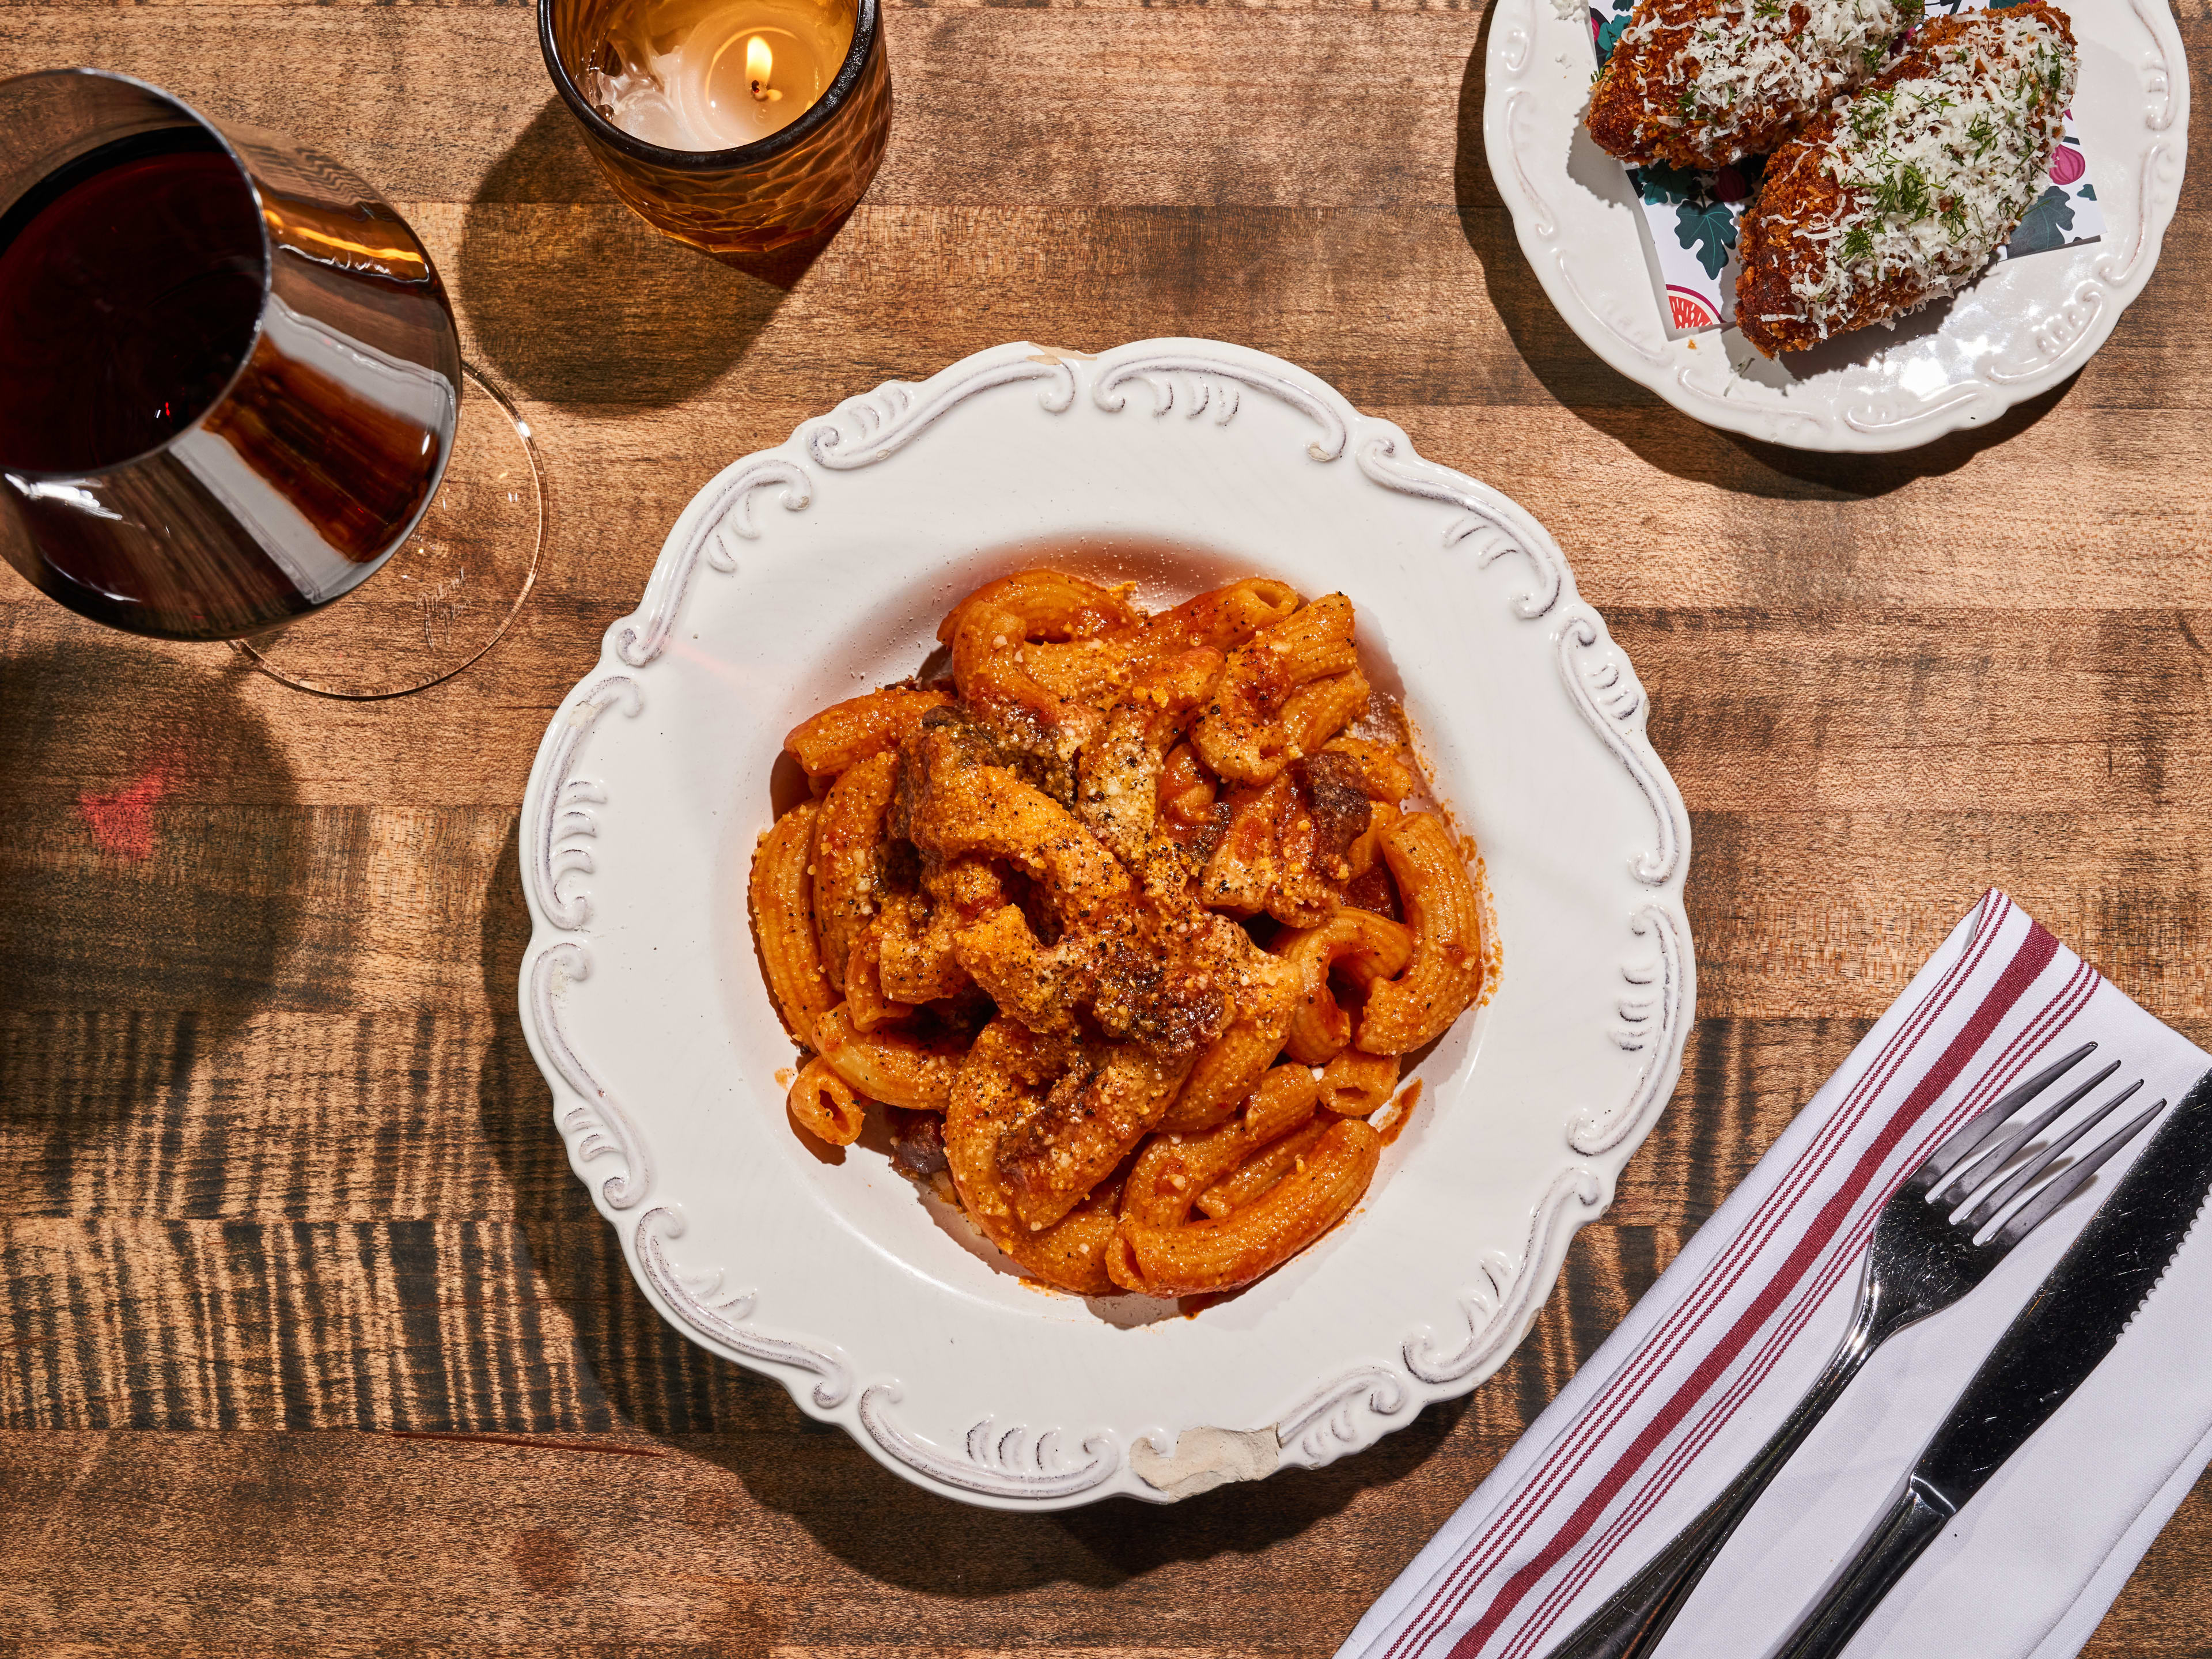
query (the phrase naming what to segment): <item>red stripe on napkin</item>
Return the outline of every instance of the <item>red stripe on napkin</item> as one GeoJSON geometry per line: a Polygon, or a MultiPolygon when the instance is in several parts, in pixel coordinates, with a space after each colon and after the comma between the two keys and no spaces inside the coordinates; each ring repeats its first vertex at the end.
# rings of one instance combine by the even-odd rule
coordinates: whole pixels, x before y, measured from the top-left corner
{"type": "Polygon", "coordinates": [[[1705,1316],[1737,1283],[1745,1267],[1788,1216],[1795,1201],[1824,1167],[1837,1145],[1856,1128],[1874,1100],[1979,968],[2014,908],[2003,894],[1990,889],[1978,907],[1967,944],[1956,961],[1898,1030],[1875,1062],[1735,1238],[1638,1355],[1609,1383],[1524,1488],[1443,1577],[1428,1602],[1401,1629],[1385,1659],[1418,1651],[1459,1611],[1474,1584],[1522,1540],[1559,1488],[1578,1474],[1590,1450],[1638,1403],[1650,1382],[1696,1334],[1705,1316]]]}
{"type": "Polygon", "coordinates": [[[1972,1091],[1926,1133],[1849,1233],[1747,1367],[1663,1464],[1658,1474],[1546,1598],[1505,1650],[1502,1659],[1524,1659],[1553,1628],[1559,1614],[1604,1565],[1616,1548],[1659,1503],[1769,1374],[1807,1323],[1815,1316],[1839,1277],[1856,1268],[1884,1204],[1906,1176],[1951,1133],[1993,1101],[2087,1004],[2102,976],[2082,963],[1972,1091]]]}
{"type": "MultiPolygon", "coordinates": [[[[1844,1185],[1827,1199],[1777,1272],[1704,1357],[1686,1383],[1667,1400],[1540,1550],[1516,1571],[1450,1650],[1451,1659],[1476,1659],[1484,1646],[1519,1608],[1530,1592],[1589,1531],[1626,1485],[1713,1388],[1821,1257],[1896,1148],[1927,1110],[1951,1085],[2057,953],[2057,939],[2039,924],[2031,922],[2027,935],[1975,1011],[1856,1160],[1844,1185]]],[[[1441,1608],[1435,1599],[1414,1623],[1430,1632],[1455,1614],[1480,1575],[1470,1574],[1458,1596],[1441,1608]]],[[[1747,1258],[1740,1256],[1730,1280],[1741,1274],[1747,1258]]]]}

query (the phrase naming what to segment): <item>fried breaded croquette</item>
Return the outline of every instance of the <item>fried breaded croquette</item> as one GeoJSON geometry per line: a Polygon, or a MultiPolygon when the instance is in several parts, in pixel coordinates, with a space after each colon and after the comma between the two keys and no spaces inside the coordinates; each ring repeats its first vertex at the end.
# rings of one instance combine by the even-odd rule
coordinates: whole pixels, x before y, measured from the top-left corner
{"type": "Polygon", "coordinates": [[[1685,168],[1713,170],[1746,155],[1765,155],[1842,94],[1876,75],[1894,39],[1921,15],[1923,0],[1639,0],[1595,85],[1585,123],[1599,146],[1632,166],[1663,161],[1685,168]]]}
{"type": "Polygon", "coordinates": [[[2065,13],[2039,3],[1940,19],[1921,30],[1905,53],[1853,99],[1828,113],[1770,158],[1759,200],[1741,220],[1736,324],[1765,356],[1804,349],[1834,336],[1907,313],[1966,285],[2009,239],[2038,196],[2075,88],[2078,56],[2065,13]]]}

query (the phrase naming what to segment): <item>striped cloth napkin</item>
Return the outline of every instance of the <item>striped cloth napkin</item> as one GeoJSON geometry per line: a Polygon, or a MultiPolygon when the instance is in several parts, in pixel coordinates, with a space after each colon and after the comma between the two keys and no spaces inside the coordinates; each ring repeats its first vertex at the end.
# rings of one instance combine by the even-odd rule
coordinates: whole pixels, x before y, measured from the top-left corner
{"type": "MultiPolygon", "coordinates": [[[[2035,1065],[2094,1039],[2124,1068],[2094,1100],[2141,1074],[2151,1098],[2179,1099],[2212,1059],[2123,995],[2000,893],[1989,893],[1617,1330],[1357,1627],[1338,1659],[1540,1659],[1723,1488],[1790,1411],[1849,1326],[1861,1256],[1882,1202],[1943,1137],[2035,1065]]],[[[1985,1488],[1893,1590],[1849,1650],[1852,1659],[2065,1659],[2086,1643],[2137,1561],[2212,1456],[2212,1225],[2198,1227],[2113,1354],[1985,1488]]],[[[1777,1645],[1880,1513],[1974,1369],[2148,1136],[2147,1132],[1971,1296],[1887,1344],[1775,1481],[1686,1606],[1660,1650],[1673,1659],[1759,1659],[1777,1645]]]]}

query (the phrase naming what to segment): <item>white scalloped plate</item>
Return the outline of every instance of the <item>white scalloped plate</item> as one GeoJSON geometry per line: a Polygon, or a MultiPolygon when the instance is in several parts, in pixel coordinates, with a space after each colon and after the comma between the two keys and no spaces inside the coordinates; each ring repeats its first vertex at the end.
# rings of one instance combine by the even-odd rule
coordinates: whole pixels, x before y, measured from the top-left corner
{"type": "Polygon", "coordinates": [[[1487,55],[1484,127],[1486,155],[1526,255],[1553,304],[1585,343],[1617,369],[1705,424],[1802,449],[1876,453],[1917,447],[1954,429],[1981,424],[2057,384],[2087,362],[2148,280],[2179,194],[2187,149],[2189,79],[2179,31],[2163,0],[2062,0],[2081,50],[2074,115],[2106,224],[2102,241],[2002,263],[1952,300],[1901,321],[1893,333],[1876,325],[1777,362],[1760,358],[1735,327],[1668,339],[1624,169],[1598,149],[1582,128],[1594,62],[1585,8],[1564,20],[1552,0],[1500,0],[1487,55]]]}
{"type": "Polygon", "coordinates": [[[980,353],[916,386],[891,382],[720,473],[678,520],[636,612],[608,630],[601,659],[550,723],[523,808],[524,878],[535,930],[521,971],[523,1018],[571,1158],[654,1306],[692,1340],[783,1381],[804,1411],[842,1426],[896,1473],[958,1499],[1012,1508],[1060,1508],[1121,1492],[1157,1501],[1356,1450],[1491,1374],[1530,1327],[1576,1228],[1595,1216],[1674,1086],[1693,1003],[1693,960],[1680,896],[1689,838],[1678,793],[1645,739],[1643,690],[1536,521],[1487,487],[1416,458],[1403,434],[1279,359],[1215,342],[1139,342],[1094,359],[1017,343],[980,353]],[[1285,1269],[1193,1319],[1026,1285],[862,1142],[830,1163],[793,1134],[775,1075],[793,1056],[762,983],[743,906],[744,880],[784,732],[821,706],[915,671],[950,602],[978,583],[1073,544],[1079,568],[1138,580],[1155,601],[1254,572],[1352,597],[1371,674],[1404,696],[1443,793],[1483,852],[1503,955],[1494,996],[1424,1058],[1426,1097],[1353,1217],[1285,1269]]]}

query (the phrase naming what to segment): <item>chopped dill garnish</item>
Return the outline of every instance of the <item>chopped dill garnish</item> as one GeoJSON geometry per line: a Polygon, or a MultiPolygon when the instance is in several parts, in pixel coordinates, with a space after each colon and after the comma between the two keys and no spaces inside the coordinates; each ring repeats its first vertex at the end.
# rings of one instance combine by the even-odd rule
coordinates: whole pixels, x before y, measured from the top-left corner
{"type": "MultiPolygon", "coordinates": [[[[1994,0],[1994,9],[1970,38],[1926,45],[1853,98],[1838,101],[1821,146],[1820,171],[1841,189],[1844,199],[1797,234],[1826,254],[1791,274],[1790,290],[1799,308],[1793,313],[1824,338],[1839,320],[1846,328],[1893,310],[1894,284],[1910,278],[1914,294],[1954,293],[1978,271],[2044,189],[2042,166],[2075,70],[2075,58],[2048,23],[2005,13],[2009,0],[1994,0]]],[[[1887,0],[1898,9],[1883,15],[1915,21],[1955,8],[1959,0],[1887,0]]]]}
{"type": "Polygon", "coordinates": [[[1856,179],[1844,182],[1869,196],[1871,214],[1881,219],[1910,222],[1929,217],[1934,203],[1928,179],[1916,163],[1893,161],[1889,171],[1870,179],[1856,179]]]}
{"type": "Polygon", "coordinates": [[[1854,136],[1863,141],[1869,139],[1879,131],[1889,112],[1895,94],[1890,91],[1869,94],[1850,106],[1848,118],[1854,136]]]}
{"type": "Polygon", "coordinates": [[[1875,192],[1878,210],[1886,215],[1910,221],[1927,217],[1932,204],[1928,181],[1917,165],[1905,162],[1880,181],[1875,192]]]}

